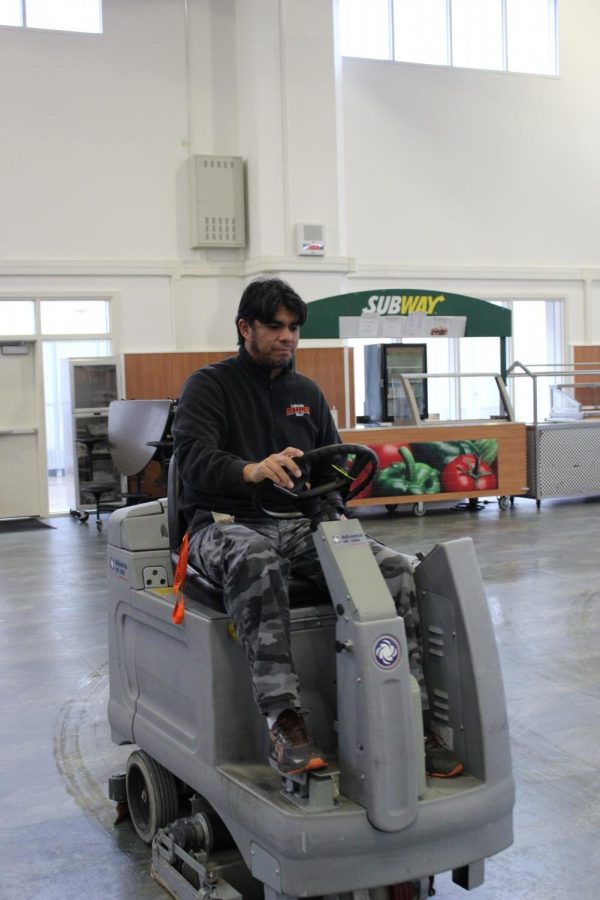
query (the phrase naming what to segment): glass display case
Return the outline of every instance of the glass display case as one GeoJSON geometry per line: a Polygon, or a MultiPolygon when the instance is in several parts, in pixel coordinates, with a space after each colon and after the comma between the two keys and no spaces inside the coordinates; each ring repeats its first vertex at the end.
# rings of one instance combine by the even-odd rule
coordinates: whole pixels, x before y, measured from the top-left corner
{"type": "Polygon", "coordinates": [[[422,404],[419,399],[422,391],[421,383],[431,380],[441,380],[451,385],[458,398],[454,405],[457,414],[449,421],[456,423],[472,421],[505,420],[515,422],[515,413],[505,383],[499,373],[426,373],[422,374],[398,373],[397,377],[402,386],[407,408],[405,419],[406,424],[418,425],[422,419],[422,404]],[[463,405],[460,401],[460,396],[469,391],[471,401],[468,408],[469,414],[463,415],[463,405]]]}

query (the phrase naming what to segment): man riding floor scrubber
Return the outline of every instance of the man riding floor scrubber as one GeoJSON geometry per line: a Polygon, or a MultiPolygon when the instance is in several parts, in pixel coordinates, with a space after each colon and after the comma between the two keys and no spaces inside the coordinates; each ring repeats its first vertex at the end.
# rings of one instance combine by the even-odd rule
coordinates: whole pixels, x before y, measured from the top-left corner
{"type": "MultiPolygon", "coordinates": [[[[307,706],[310,732],[326,756],[327,768],[285,777],[267,762],[267,731],[253,700],[249,669],[216,589],[192,571],[185,582],[185,614],[180,625],[172,622],[172,560],[182,536],[175,461],[169,475],[169,498],[122,509],[111,515],[108,528],[110,698],[109,719],[113,741],[138,745],[129,757],[125,779],[111,781],[111,798],[127,802],[134,828],[142,840],[153,845],[152,875],[176,897],[186,898],[415,898],[428,895],[434,874],[452,869],[455,882],[470,890],[483,882],[484,860],[511,845],[514,796],[507,717],[498,655],[486,599],[471,539],[441,543],[422,559],[415,571],[423,634],[423,660],[432,726],[464,763],[464,774],[447,781],[425,776],[420,689],[409,670],[405,631],[358,519],[346,519],[328,508],[323,496],[338,489],[348,498],[362,490],[375,468],[372,451],[358,445],[335,445],[306,453],[301,460],[303,476],[294,490],[284,492],[291,507],[314,522],[314,538],[330,595],[324,598],[309,585],[290,585],[292,651],[307,706]],[[308,489],[311,465],[331,466],[331,481],[308,489]]],[[[278,516],[269,506],[267,484],[257,492],[261,512],[278,516]]]]}

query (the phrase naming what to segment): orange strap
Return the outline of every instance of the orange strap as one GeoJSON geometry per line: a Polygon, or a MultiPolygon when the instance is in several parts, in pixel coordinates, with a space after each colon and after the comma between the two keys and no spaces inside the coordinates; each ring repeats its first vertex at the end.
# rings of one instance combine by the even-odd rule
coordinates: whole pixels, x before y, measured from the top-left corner
{"type": "Polygon", "coordinates": [[[181,543],[179,550],[179,556],[174,576],[173,592],[175,599],[175,603],[171,617],[174,624],[182,624],[184,617],[184,601],[183,588],[187,572],[189,548],[189,532],[186,531],[181,543]]]}

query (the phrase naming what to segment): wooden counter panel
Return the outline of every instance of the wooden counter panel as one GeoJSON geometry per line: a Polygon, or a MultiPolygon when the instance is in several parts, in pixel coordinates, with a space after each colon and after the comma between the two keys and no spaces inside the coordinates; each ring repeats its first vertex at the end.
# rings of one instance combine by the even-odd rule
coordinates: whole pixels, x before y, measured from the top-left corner
{"type": "MultiPolygon", "coordinates": [[[[367,428],[340,431],[342,440],[349,443],[376,444],[401,444],[486,439],[498,440],[498,487],[493,490],[470,491],[468,497],[523,495],[527,491],[526,428],[524,423],[492,422],[485,421],[478,423],[447,423],[411,427],[367,428]]],[[[390,497],[363,498],[351,501],[350,505],[383,505],[438,500],[463,499],[467,494],[443,492],[438,494],[418,495],[395,495],[390,497]]]]}

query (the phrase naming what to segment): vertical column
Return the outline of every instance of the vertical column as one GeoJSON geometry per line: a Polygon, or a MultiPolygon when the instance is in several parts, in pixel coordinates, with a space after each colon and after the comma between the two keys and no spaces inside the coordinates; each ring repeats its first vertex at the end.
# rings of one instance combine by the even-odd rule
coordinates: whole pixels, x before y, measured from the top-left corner
{"type": "Polygon", "coordinates": [[[325,225],[328,255],[339,255],[339,244],[337,114],[336,104],[333,13],[331,0],[238,0],[236,8],[240,152],[247,160],[248,173],[249,235],[248,255],[257,260],[281,256],[295,256],[294,225],[300,221],[325,225]]]}

